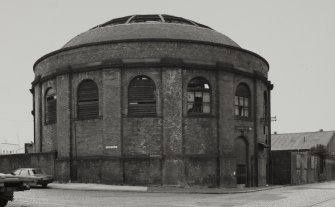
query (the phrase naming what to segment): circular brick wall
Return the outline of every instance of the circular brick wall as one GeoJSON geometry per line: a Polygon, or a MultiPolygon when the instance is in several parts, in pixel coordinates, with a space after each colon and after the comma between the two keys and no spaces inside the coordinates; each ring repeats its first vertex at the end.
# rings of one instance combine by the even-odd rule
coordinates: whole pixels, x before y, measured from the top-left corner
{"type": "Polygon", "coordinates": [[[270,92],[272,85],[267,78],[269,66],[265,59],[255,53],[241,48],[234,41],[204,25],[178,17],[166,15],[135,15],[109,21],[77,36],[71,40],[62,48],[40,58],[34,65],[35,79],[32,84],[34,99],[35,152],[57,151],[56,176],[58,180],[75,180],[83,182],[96,182],[125,184],[208,185],[234,186],[240,182],[249,186],[266,184],[268,156],[268,147],[270,143],[270,92]],[[242,159],[237,159],[241,155],[234,148],[237,139],[245,143],[242,159]]]}

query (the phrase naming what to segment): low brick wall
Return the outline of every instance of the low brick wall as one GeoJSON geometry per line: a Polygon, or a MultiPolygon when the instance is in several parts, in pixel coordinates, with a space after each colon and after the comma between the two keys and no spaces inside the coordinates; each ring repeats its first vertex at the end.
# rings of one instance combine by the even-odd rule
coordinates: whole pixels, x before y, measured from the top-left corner
{"type": "Polygon", "coordinates": [[[48,174],[55,175],[55,161],[57,156],[56,152],[45,152],[41,153],[35,153],[21,154],[1,155],[0,158],[0,172],[3,173],[9,173],[13,171],[18,168],[33,168],[37,167],[42,169],[48,174]]]}

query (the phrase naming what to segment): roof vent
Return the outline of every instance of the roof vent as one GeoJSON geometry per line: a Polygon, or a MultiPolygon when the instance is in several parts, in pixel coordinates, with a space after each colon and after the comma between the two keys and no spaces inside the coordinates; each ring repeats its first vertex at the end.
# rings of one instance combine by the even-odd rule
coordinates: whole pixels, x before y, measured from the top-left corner
{"type": "Polygon", "coordinates": [[[276,130],[274,133],[275,134],[277,134],[276,130]]]}
{"type": "Polygon", "coordinates": [[[321,129],[320,128],[319,132],[323,132],[325,130],[321,129]]]}

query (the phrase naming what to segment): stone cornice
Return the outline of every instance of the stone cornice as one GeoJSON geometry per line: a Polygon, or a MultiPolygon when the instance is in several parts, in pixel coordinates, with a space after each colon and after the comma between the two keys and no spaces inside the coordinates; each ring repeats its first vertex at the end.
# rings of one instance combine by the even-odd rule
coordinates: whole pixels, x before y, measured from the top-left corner
{"type": "Polygon", "coordinates": [[[104,69],[123,68],[130,68],[137,69],[135,68],[154,67],[163,67],[167,68],[176,67],[187,69],[198,69],[215,70],[219,70],[227,72],[245,76],[251,78],[260,80],[266,84],[271,91],[274,88],[270,81],[259,71],[248,72],[234,67],[234,65],[218,61],[214,64],[208,64],[195,62],[185,61],[183,59],[166,57],[165,58],[149,59],[126,59],[124,60],[120,59],[116,59],[104,60],[104,61],[85,64],[70,65],[66,67],[60,68],[55,69],[55,72],[43,77],[37,76],[32,83],[32,87],[38,83],[43,82],[52,79],[60,75],[85,72],[96,71],[104,69]]]}

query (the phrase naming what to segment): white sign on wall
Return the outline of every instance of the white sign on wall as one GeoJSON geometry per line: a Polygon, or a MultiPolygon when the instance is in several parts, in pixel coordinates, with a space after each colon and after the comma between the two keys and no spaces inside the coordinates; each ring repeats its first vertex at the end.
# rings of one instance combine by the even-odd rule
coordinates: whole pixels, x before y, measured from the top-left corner
{"type": "Polygon", "coordinates": [[[117,149],[119,147],[115,146],[105,146],[105,149],[117,149]]]}

